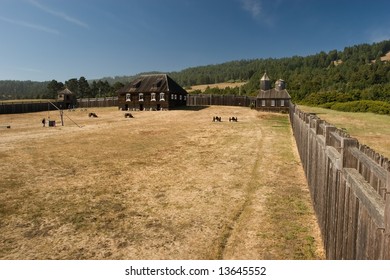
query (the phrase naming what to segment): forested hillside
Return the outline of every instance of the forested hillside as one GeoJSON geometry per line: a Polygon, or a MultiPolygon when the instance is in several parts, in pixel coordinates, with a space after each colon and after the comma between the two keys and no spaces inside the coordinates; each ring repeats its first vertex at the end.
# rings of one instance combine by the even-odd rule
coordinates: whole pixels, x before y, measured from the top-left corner
{"type": "MultiPolygon", "coordinates": [[[[294,101],[313,105],[326,104],[330,106],[336,102],[347,102],[361,100],[370,100],[390,102],[390,62],[384,58],[390,51],[390,41],[384,41],[379,43],[358,45],[346,48],[342,51],[335,50],[304,57],[297,56],[277,59],[272,58],[235,61],[220,64],[188,68],[178,72],[167,73],[184,87],[201,84],[206,84],[242,80],[249,82],[239,90],[241,94],[256,95],[259,88],[259,81],[265,70],[274,83],[279,77],[287,81],[287,87],[294,101]]],[[[116,89],[134,78],[130,76],[107,78],[86,82],[86,78],[72,79],[63,83],[54,80],[49,82],[15,81],[0,81],[0,99],[25,98],[35,98],[50,97],[55,94],[56,89],[66,85],[76,92],[79,97],[89,97],[109,95],[114,95],[116,89]]],[[[239,93],[238,87],[234,89],[222,90],[214,89],[215,93],[239,93]]]]}

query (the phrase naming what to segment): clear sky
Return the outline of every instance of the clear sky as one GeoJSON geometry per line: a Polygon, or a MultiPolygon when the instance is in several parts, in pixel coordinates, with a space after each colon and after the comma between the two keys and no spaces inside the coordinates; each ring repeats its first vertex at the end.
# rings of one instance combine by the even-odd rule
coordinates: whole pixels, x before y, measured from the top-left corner
{"type": "Polygon", "coordinates": [[[347,46],[364,43],[371,43],[390,39],[390,0],[182,0],[0,0],[0,79],[44,81],[55,79],[63,82],[71,78],[85,77],[91,79],[113,76],[131,75],[148,71],[178,71],[189,67],[221,63],[240,59],[289,57],[295,55],[303,56],[317,53],[321,51],[342,50],[347,46]]]}

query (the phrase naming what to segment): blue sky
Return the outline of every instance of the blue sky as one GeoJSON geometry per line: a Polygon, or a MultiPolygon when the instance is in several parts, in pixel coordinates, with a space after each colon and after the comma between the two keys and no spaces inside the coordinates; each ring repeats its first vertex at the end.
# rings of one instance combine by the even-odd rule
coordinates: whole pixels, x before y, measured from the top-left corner
{"type": "Polygon", "coordinates": [[[342,50],[347,46],[364,43],[371,43],[390,39],[390,1],[386,0],[355,1],[347,0],[0,0],[0,79],[44,81],[51,80],[64,81],[82,76],[92,79],[110,76],[132,75],[147,71],[178,71],[189,67],[221,63],[234,60],[271,57],[275,58],[314,54],[321,51],[342,50]]]}

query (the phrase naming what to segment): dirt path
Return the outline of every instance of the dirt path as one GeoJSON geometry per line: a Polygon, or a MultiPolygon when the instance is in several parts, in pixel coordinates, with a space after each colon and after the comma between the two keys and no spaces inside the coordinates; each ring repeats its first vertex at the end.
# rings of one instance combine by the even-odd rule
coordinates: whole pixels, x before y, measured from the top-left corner
{"type": "Polygon", "coordinates": [[[317,226],[310,200],[303,173],[290,129],[284,125],[287,120],[281,116],[275,115],[261,115],[264,124],[260,127],[262,137],[259,143],[258,159],[254,166],[248,188],[247,199],[233,229],[223,253],[223,259],[304,259],[308,258],[320,259],[324,257],[320,240],[319,230],[317,226]]]}

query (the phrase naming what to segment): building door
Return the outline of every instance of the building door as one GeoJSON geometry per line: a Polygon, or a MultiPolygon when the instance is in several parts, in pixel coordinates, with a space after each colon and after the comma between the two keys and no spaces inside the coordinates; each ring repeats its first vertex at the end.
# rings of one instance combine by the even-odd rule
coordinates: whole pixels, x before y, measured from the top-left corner
{"type": "Polygon", "coordinates": [[[128,111],[129,107],[129,105],[127,104],[125,104],[125,111],[128,111]]]}
{"type": "Polygon", "coordinates": [[[157,104],[157,111],[160,111],[161,109],[161,104],[157,104]]]}
{"type": "Polygon", "coordinates": [[[143,104],[139,104],[139,108],[141,112],[142,111],[144,110],[144,105],[143,104]]]}

